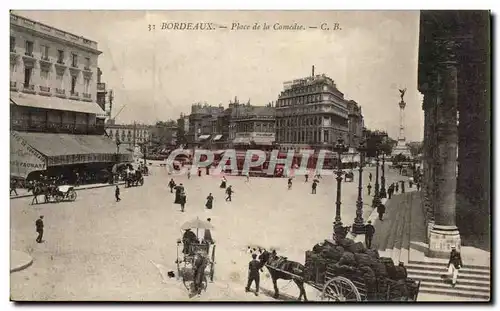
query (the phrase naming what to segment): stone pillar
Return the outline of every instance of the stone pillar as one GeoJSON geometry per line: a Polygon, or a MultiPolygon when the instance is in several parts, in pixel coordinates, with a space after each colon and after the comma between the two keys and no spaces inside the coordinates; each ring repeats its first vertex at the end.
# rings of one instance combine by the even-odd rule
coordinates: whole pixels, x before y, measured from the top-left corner
{"type": "Polygon", "coordinates": [[[436,107],[436,124],[435,129],[436,141],[436,145],[433,151],[436,156],[434,172],[435,182],[435,202],[434,219],[435,223],[430,232],[429,242],[428,257],[448,258],[452,246],[459,248],[461,244],[460,235],[456,223],[456,188],[457,178],[456,174],[458,138],[457,113],[457,77],[458,71],[456,63],[454,61],[454,42],[450,41],[446,41],[443,46],[449,57],[446,62],[441,63],[438,69],[438,83],[440,90],[436,107]]]}
{"type": "Polygon", "coordinates": [[[432,128],[432,115],[431,111],[434,107],[435,103],[435,99],[434,90],[429,90],[425,93],[423,102],[424,118],[424,140],[423,153],[424,157],[423,170],[423,180],[421,196],[425,217],[425,224],[427,229],[426,242],[427,244],[430,235],[430,231],[434,223],[432,192],[433,186],[433,180],[431,174],[431,169],[433,161],[432,152],[433,133],[432,128]]]}

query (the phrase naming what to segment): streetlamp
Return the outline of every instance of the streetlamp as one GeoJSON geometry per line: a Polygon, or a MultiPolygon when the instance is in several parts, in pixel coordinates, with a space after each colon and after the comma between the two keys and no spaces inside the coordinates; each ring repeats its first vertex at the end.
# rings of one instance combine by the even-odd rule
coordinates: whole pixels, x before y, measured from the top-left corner
{"type": "Polygon", "coordinates": [[[362,198],[363,188],[362,178],[365,155],[367,148],[364,141],[361,141],[357,149],[360,155],[359,173],[358,196],[356,203],[356,216],[353,223],[352,228],[352,232],[356,234],[361,234],[365,233],[365,227],[363,217],[362,218],[363,212],[363,202],[362,198]]]}
{"type": "Polygon", "coordinates": [[[341,189],[342,175],[343,173],[341,165],[341,157],[342,153],[348,152],[348,149],[344,143],[344,139],[338,139],[337,143],[334,146],[332,150],[338,154],[338,168],[336,172],[337,189],[336,206],[336,213],[334,225],[334,231],[335,233],[337,228],[342,228],[341,215],[341,189]]]}
{"type": "MultiPolygon", "coordinates": [[[[121,144],[121,142],[117,136],[115,141],[117,149],[116,150],[116,159],[115,169],[117,169],[117,167],[120,161],[119,150],[119,148],[121,144]]],[[[116,174],[116,171],[115,171],[113,179],[118,183],[118,174],[116,174]]]]}
{"type": "Polygon", "coordinates": [[[379,151],[377,148],[376,153],[376,173],[375,190],[374,197],[372,203],[372,207],[379,207],[377,206],[381,203],[379,189],[379,166],[380,162],[379,155],[379,151]]]}

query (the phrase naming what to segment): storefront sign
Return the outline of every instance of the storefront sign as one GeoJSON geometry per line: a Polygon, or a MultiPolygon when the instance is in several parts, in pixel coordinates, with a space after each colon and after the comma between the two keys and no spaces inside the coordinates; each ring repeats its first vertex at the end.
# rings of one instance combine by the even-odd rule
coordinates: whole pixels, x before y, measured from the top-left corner
{"type": "Polygon", "coordinates": [[[27,177],[30,172],[35,171],[41,171],[46,169],[46,158],[39,152],[28,144],[18,133],[11,131],[10,146],[10,166],[11,174],[21,177],[27,177]]]}

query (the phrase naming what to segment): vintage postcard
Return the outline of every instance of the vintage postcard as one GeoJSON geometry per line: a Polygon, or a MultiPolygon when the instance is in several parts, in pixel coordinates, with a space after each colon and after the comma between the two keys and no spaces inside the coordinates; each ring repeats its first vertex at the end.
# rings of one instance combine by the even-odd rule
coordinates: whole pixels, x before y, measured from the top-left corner
{"type": "Polygon", "coordinates": [[[154,301],[333,302],[392,301],[487,302],[491,300],[490,144],[491,95],[490,11],[16,11],[10,13],[10,296],[12,301],[154,301]]]}

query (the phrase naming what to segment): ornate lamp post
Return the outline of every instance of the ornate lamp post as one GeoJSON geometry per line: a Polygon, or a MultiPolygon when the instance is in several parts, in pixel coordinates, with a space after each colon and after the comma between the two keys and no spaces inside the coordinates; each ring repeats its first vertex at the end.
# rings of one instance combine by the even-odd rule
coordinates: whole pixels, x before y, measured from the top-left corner
{"type": "Polygon", "coordinates": [[[363,212],[363,199],[362,201],[363,186],[362,177],[365,158],[365,153],[367,149],[364,141],[362,141],[357,149],[360,155],[359,173],[358,196],[356,203],[356,217],[352,226],[352,232],[356,234],[363,234],[365,231],[365,227],[363,217],[362,218],[363,212]]]}
{"type": "Polygon", "coordinates": [[[376,150],[376,171],[375,190],[374,197],[372,203],[372,207],[376,207],[381,203],[380,199],[379,186],[379,166],[380,162],[379,155],[379,150],[376,150]]]}
{"type": "MultiPolygon", "coordinates": [[[[119,164],[120,160],[119,152],[119,148],[121,144],[121,142],[117,136],[115,143],[117,148],[116,151],[116,167],[119,164]]],[[[115,173],[113,179],[116,181],[114,182],[118,182],[118,175],[115,173]]]]}
{"type": "Polygon", "coordinates": [[[336,172],[337,187],[336,206],[336,213],[334,225],[334,232],[337,227],[342,227],[341,216],[341,187],[342,177],[343,173],[341,165],[341,157],[342,153],[348,152],[348,149],[344,143],[343,139],[339,139],[332,150],[338,154],[338,168],[336,172]]]}
{"type": "MultiPolygon", "coordinates": [[[[379,195],[379,198],[386,198],[387,196],[385,180],[385,158],[386,154],[385,151],[382,151],[382,166],[381,187],[379,195]]],[[[387,134],[383,134],[385,135],[382,135],[382,139],[383,139],[387,138],[387,134]]]]}

